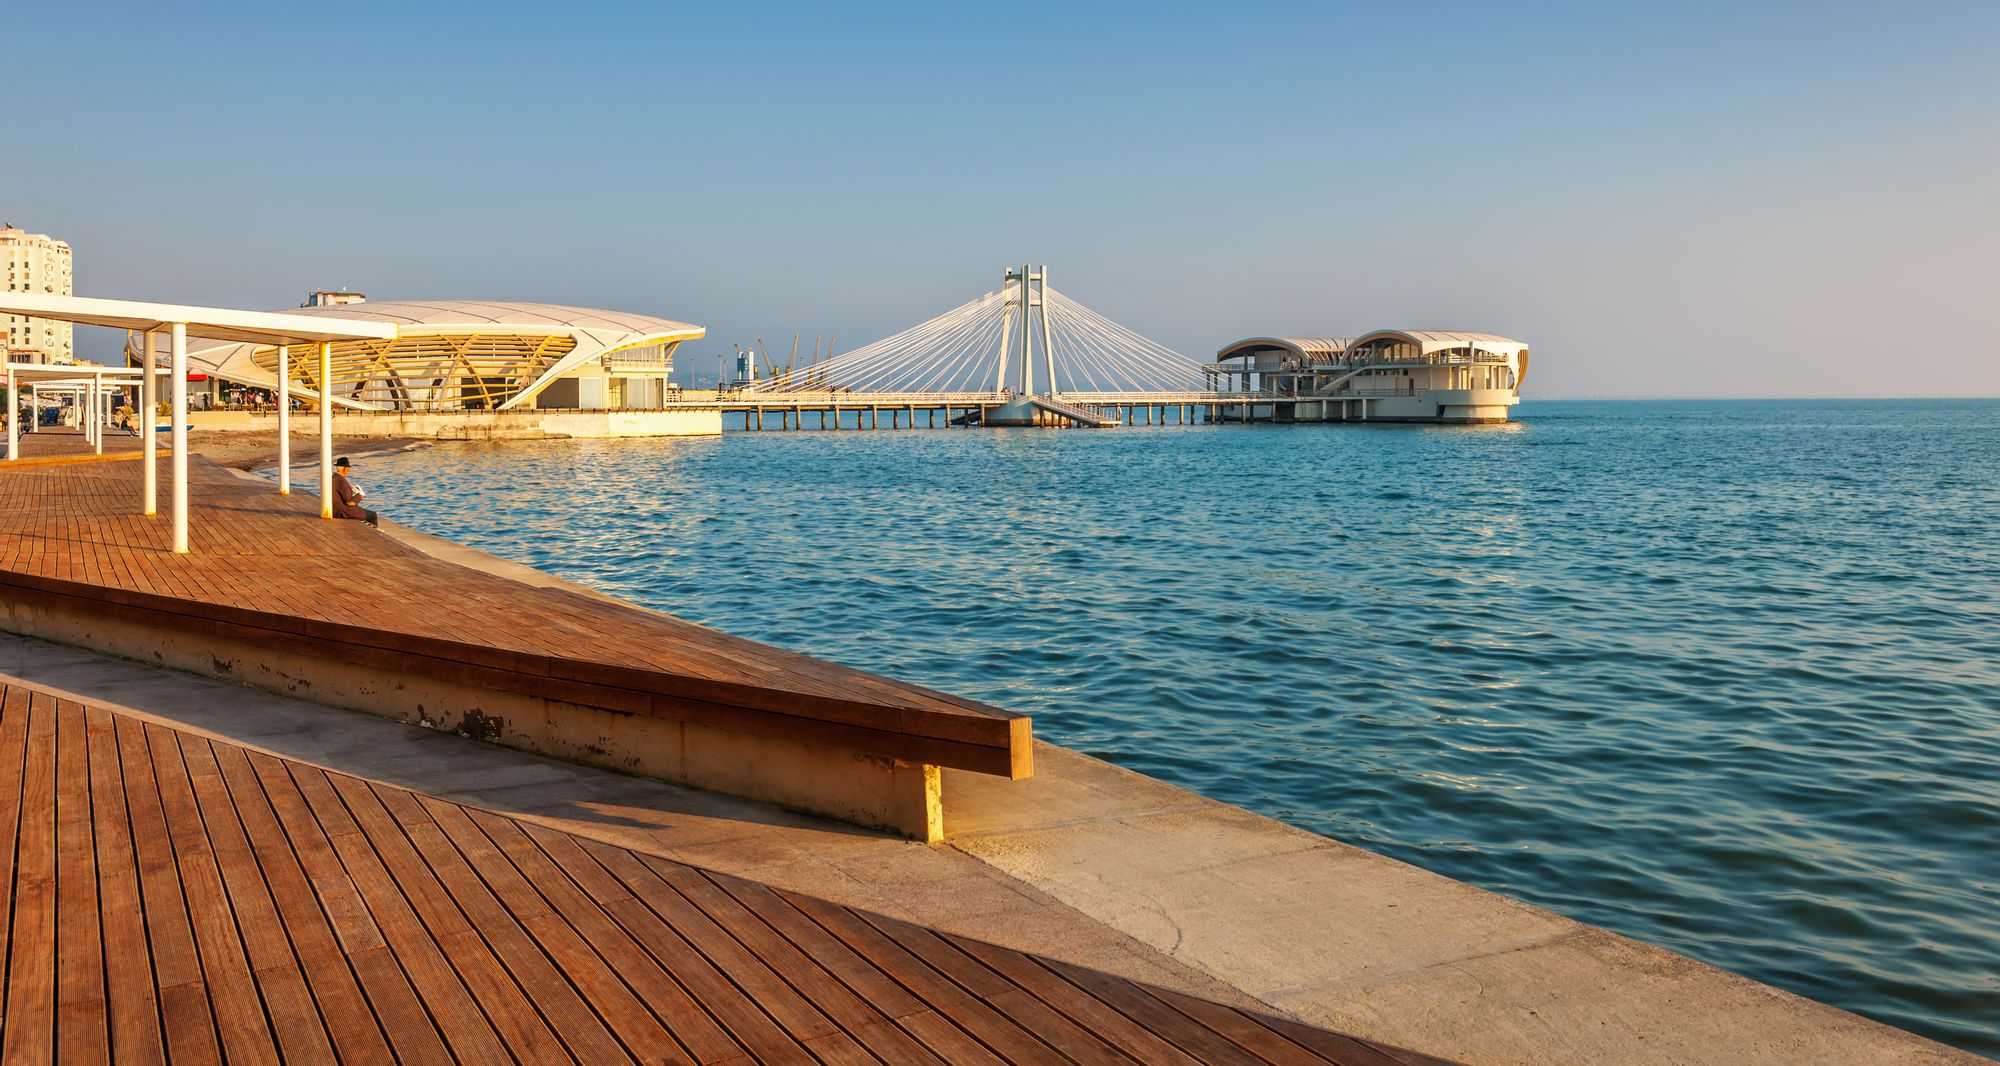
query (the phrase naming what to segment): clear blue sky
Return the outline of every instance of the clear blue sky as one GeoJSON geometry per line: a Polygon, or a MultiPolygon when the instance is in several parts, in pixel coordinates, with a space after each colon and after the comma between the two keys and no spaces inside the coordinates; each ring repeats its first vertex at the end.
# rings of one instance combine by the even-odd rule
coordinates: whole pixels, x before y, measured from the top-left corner
{"type": "MultiPolygon", "coordinates": [[[[1345,334],[1380,326],[1483,329],[1531,342],[1537,395],[2000,395],[2000,3],[1957,4],[1095,4],[509,5],[15,5],[5,36],[46,61],[11,67],[0,106],[0,219],[73,242],[79,293],[284,307],[313,287],[353,287],[379,298],[489,297],[579,303],[661,314],[708,325],[711,337],[684,350],[706,371],[729,341],[837,333],[845,350],[992,289],[1005,262],[1048,262],[1056,286],[1143,333],[1198,357],[1246,334],[1345,334]]],[[[99,332],[80,339],[89,355],[115,343],[99,332]]]]}

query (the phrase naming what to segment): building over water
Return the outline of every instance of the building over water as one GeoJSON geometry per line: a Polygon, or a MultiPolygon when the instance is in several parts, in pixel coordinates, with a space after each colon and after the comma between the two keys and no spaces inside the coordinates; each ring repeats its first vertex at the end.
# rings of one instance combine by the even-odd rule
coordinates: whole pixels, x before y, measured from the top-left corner
{"type": "MultiPolygon", "coordinates": [[[[395,412],[546,410],[654,410],[662,407],[675,391],[669,380],[677,345],[705,335],[704,327],[645,315],[548,304],[451,300],[368,302],[361,294],[317,292],[302,306],[283,313],[393,322],[398,328],[395,340],[334,343],[330,393],[335,403],[350,409],[395,412]]],[[[225,381],[261,389],[275,388],[278,380],[278,351],[272,346],[213,343],[189,349],[190,363],[225,381]]],[[[317,352],[305,349],[288,353],[295,386],[313,394],[319,389],[317,352]]]]}
{"type": "Polygon", "coordinates": [[[1522,342],[1484,333],[1417,330],[1379,330],[1354,338],[1248,338],[1222,348],[1207,370],[1212,387],[1225,392],[1269,395],[1271,402],[1248,407],[1249,417],[1285,421],[1405,421],[1463,423],[1506,422],[1528,368],[1529,348],[1522,342]]]}
{"type": "MultiPolygon", "coordinates": [[[[11,225],[0,227],[0,263],[4,263],[6,291],[72,295],[73,279],[72,249],[68,243],[42,234],[31,234],[11,225]]],[[[32,363],[74,363],[73,327],[69,323],[9,314],[0,316],[0,345],[5,347],[9,361],[32,363]]]]}

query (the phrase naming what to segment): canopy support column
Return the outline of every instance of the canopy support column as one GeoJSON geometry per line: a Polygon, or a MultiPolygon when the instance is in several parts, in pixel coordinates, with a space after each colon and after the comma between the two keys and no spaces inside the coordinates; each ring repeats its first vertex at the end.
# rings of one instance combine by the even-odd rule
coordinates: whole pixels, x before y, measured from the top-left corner
{"type": "Polygon", "coordinates": [[[139,429],[142,435],[143,493],[143,515],[150,516],[157,515],[156,422],[158,405],[156,367],[156,334],[148,329],[142,336],[142,375],[140,391],[139,429]]]}
{"type": "Polygon", "coordinates": [[[17,378],[10,364],[6,371],[6,387],[9,409],[6,413],[7,437],[7,461],[16,461],[19,455],[19,430],[18,423],[22,406],[20,397],[17,390],[17,378]]]}
{"type": "Polygon", "coordinates": [[[107,403],[107,392],[102,374],[93,375],[90,388],[92,400],[91,405],[92,437],[95,454],[102,455],[104,430],[108,419],[104,416],[107,403]]]}
{"type": "Polygon", "coordinates": [[[188,513],[187,392],[187,324],[182,322],[170,323],[171,403],[171,423],[170,430],[173,500],[172,514],[173,550],[177,553],[189,553],[188,513]]]}
{"type": "Polygon", "coordinates": [[[277,373],[279,380],[277,397],[278,471],[278,492],[289,496],[291,479],[289,365],[289,345],[277,345],[277,373]]]}
{"type": "Polygon", "coordinates": [[[318,378],[316,383],[319,397],[319,442],[320,462],[319,487],[323,519],[333,519],[333,442],[331,392],[331,343],[321,342],[318,346],[318,378]]]}

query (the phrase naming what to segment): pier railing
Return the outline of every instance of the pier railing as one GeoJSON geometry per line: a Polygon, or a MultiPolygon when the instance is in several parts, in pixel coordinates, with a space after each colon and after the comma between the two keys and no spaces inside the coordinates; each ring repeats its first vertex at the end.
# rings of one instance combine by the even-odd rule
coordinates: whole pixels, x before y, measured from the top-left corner
{"type": "Polygon", "coordinates": [[[738,390],[721,392],[718,400],[728,409],[768,408],[865,407],[869,406],[934,408],[1007,403],[1014,397],[1009,392],[854,392],[834,390],[816,392],[811,391],[759,392],[738,390]]]}

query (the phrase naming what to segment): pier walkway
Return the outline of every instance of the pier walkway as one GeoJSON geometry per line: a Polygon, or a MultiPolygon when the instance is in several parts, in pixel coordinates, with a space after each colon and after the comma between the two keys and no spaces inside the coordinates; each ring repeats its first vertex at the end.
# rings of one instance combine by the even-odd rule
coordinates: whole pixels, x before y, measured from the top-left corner
{"type": "Polygon", "coordinates": [[[918,926],[270,754],[16,684],[0,684],[0,937],[8,946],[0,1015],[6,1061],[577,1062],[1315,1062],[1415,1066],[1443,1061],[918,926]]]}

